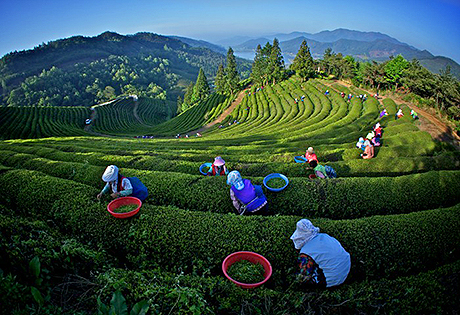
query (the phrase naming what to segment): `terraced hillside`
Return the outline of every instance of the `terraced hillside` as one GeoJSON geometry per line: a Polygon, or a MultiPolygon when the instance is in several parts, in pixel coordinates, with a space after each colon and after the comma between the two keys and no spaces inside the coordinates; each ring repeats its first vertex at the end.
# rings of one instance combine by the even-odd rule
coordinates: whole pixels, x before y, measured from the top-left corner
{"type": "Polygon", "coordinates": [[[90,118],[90,109],[83,107],[0,107],[0,139],[31,138],[38,138],[56,136],[67,136],[88,135],[83,129],[85,124],[85,119],[90,118]]]}
{"type": "Polygon", "coordinates": [[[131,97],[128,97],[107,105],[93,107],[96,114],[91,130],[100,133],[110,135],[142,135],[150,132],[153,126],[170,119],[175,115],[176,105],[174,102],[149,98],[140,98],[135,100],[131,97]]]}
{"type": "Polygon", "coordinates": [[[53,106],[41,107],[0,107],[0,121],[2,125],[0,132],[0,139],[23,139],[59,136],[88,136],[94,133],[108,135],[120,135],[124,136],[148,134],[154,126],[170,119],[174,116],[176,108],[175,102],[150,98],[140,98],[135,102],[132,97],[121,97],[102,105],[96,105],[91,108],[78,106],[72,107],[53,106]],[[85,127],[85,121],[88,117],[93,119],[91,125],[85,127]]]}
{"type": "MultiPolygon", "coordinates": [[[[25,271],[33,256],[38,256],[43,266],[53,278],[42,285],[35,285],[43,295],[49,294],[48,308],[60,313],[96,310],[96,295],[108,304],[113,291],[121,290],[131,305],[143,299],[150,300],[152,313],[227,314],[262,314],[451,313],[456,311],[460,268],[460,180],[459,153],[447,145],[433,141],[427,133],[419,131],[407,108],[403,106],[404,118],[394,121],[397,105],[390,100],[382,101],[370,98],[364,102],[355,97],[348,103],[336,91],[357,94],[342,86],[326,87],[320,80],[303,83],[294,78],[258,91],[253,87],[227,119],[199,137],[172,139],[135,139],[92,137],[75,137],[4,141],[0,143],[0,220],[2,239],[0,243],[1,269],[16,274],[15,280],[0,274],[9,287],[29,292],[33,282],[25,271]],[[352,256],[352,268],[348,279],[341,287],[324,291],[308,291],[292,284],[296,266],[296,252],[290,239],[297,221],[305,216],[323,231],[338,239],[352,256]],[[236,169],[257,184],[261,184],[264,176],[273,172],[285,173],[290,179],[289,187],[278,193],[265,191],[272,212],[268,218],[235,216],[224,177],[203,177],[197,170],[202,163],[210,161],[220,154],[231,170],[236,169]],[[100,176],[108,164],[117,164],[125,176],[138,176],[151,192],[138,217],[128,220],[116,220],[105,210],[108,199],[101,203],[94,198],[103,186],[100,176]],[[242,290],[223,278],[220,264],[228,254],[241,250],[255,251],[269,259],[275,271],[270,282],[255,290],[242,290]],[[307,146],[314,146],[320,162],[333,166],[339,175],[338,179],[308,180],[312,171],[303,164],[294,163],[293,157],[304,153],[307,146]],[[376,158],[363,161],[354,145],[358,138],[365,135],[378,120],[384,127],[383,146],[376,149],[376,158]],[[390,115],[379,120],[379,112],[385,107],[390,115]],[[328,87],[330,95],[323,95],[328,87]]],[[[152,130],[154,136],[188,132],[218,115],[203,103],[152,130]]],[[[33,304],[29,293],[15,297],[5,292],[1,305],[20,305],[33,304]]],[[[221,110],[229,101],[214,95],[213,104],[219,104],[221,110]]],[[[124,130],[120,121],[118,132],[124,130]]]]}

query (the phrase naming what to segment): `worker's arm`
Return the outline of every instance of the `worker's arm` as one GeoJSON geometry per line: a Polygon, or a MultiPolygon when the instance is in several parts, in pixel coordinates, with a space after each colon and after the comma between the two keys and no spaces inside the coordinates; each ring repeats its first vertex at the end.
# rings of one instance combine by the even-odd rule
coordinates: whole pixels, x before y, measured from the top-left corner
{"type": "Polygon", "coordinates": [[[110,187],[109,183],[106,183],[106,184],[99,194],[97,196],[98,200],[99,199],[105,194],[109,191],[110,187]]]}
{"type": "Polygon", "coordinates": [[[127,189],[119,192],[119,196],[123,197],[131,195],[133,191],[133,189],[127,189]]]}
{"type": "Polygon", "coordinates": [[[110,184],[108,183],[106,183],[106,184],[100,193],[102,195],[103,195],[109,192],[110,188],[110,184]]]}
{"type": "Polygon", "coordinates": [[[241,205],[240,203],[236,197],[232,189],[230,189],[230,196],[234,206],[239,213],[241,205]]]}

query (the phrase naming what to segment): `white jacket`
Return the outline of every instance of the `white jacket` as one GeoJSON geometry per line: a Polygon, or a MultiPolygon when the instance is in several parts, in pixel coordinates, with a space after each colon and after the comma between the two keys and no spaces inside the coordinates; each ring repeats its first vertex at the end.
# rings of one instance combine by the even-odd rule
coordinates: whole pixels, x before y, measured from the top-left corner
{"type": "Polygon", "coordinates": [[[311,256],[313,259],[323,271],[324,275],[326,279],[327,287],[338,285],[345,281],[351,268],[351,261],[350,256],[336,239],[324,233],[319,233],[314,238],[309,241],[301,248],[300,252],[311,256]]]}

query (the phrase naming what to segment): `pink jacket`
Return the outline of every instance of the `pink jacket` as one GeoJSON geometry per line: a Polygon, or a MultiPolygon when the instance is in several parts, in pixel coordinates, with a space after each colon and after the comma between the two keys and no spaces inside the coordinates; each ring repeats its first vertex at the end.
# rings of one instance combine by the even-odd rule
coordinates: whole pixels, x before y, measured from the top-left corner
{"type": "Polygon", "coordinates": [[[311,154],[307,151],[305,155],[305,157],[307,160],[307,162],[311,162],[309,161],[314,160],[318,161],[317,158],[316,154],[314,153],[311,154]]]}

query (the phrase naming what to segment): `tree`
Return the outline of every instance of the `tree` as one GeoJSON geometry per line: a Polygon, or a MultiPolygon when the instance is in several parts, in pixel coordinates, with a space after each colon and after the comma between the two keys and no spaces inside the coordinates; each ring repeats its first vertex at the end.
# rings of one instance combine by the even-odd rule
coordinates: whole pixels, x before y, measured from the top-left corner
{"type": "Polygon", "coordinates": [[[267,83],[269,74],[268,64],[268,60],[271,54],[272,46],[268,41],[263,48],[259,45],[257,46],[253,64],[252,67],[251,78],[253,82],[260,85],[264,85],[267,83]]]}
{"type": "Polygon", "coordinates": [[[251,77],[252,81],[257,84],[263,84],[264,79],[265,75],[267,62],[266,61],[268,56],[263,53],[262,49],[260,44],[259,44],[256,49],[254,60],[252,68],[251,77]]]}
{"type": "Polygon", "coordinates": [[[193,104],[197,102],[201,101],[205,99],[209,96],[210,92],[210,88],[208,84],[207,79],[202,68],[200,68],[196,83],[194,86],[192,95],[191,99],[191,103],[193,104]]]}
{"type": "Polygon", "coordinates": [[[385,80],[391,84],[391,85],[395,85],[395,89],[397,90],[399,84],[404,71],[409,65],[409,63],[400,55],[396,56],[398,57],[393,58],[388,62],[386,63],[384,67],[385,75],[385,80]]]}
{"type": "Polygon", "coordinates": [[[220,64],[218,68],[217,73],[215,79],[215,84],[214,82],[215,88],[215,92],[223,94],[225,91],[225,72],[224,68],[222,64],[220,64]]]}
{"type": "Polygon", "coordinates": [[[408,63],[408,66],[403,72],[401,80],[401,83],[412,92],[425,98],[428,98],[432,96],[434,92],[436,84],[434,74],[425,68],[421,66],[419,61],[417,59],[413,59],[412,61],[408,63]]]}
{"type": "Polygon", "coordinates": [[[183,102],[182,107],[182,112],[186,110],[190,107],[192,103],[191,102],[193,91],[194,85],[195,84],[191,83],[190,84],[187,88],[185,93],[183,102]]]}
{"type": "Polygon", "coordinates": [[[269,60],[272,50],[273,47],[268,41],[265,46],[262,49],[262,61],[261,65],[262,73],[263,84],[266,85],[268,82],[270,73],[269,64],[269,60]]]}
{"type": "Polygon", "coordinates": [[[182,112],[182,107],[183,101],[180,95],[177,98],[177,108],[176,113],[179,114],[182,112]]]}
{"type": "MultiPolygon", "coordinates": [[[[439,75],[435,75],[436,83],[435,94],[436,104],[439,109],[443,110],[447,110],[452,107],[459,109],[458,108],[460,101],[460,85],[459,81],[454,78],[451,73],[449,65],[444,69],[446,70],[441,70],[439,75]]],[[[453,113],[459,112],[457,110],[451,111],[453,113]]],[[[460,118],[458,116],[453,118],[457,120],[460,118]]]]}
{"type": "Polygon", "coordinates": [[[345,78],[352,79],[355,77],[357,72],[359,68],[359,64],[355,60],[353,57],[348,55],[343,58],[342,69],[343,67],[342,76],[345,78]]]}
{"type": "Polygon", "coordinates": [[[115,89],[111,86],[106,86],[103,93],[105,101],[106,100],[110,100],[115,98],[116,96],[115,89]]]}
{"type": "Polygon", "coordinates": [[[268,76],[270,81],[273,81],[273,84],[275,84],[277,80],[282,80],[284,77],[284,59],[282,55],[281,50],[279,46],[279,42],[275,37],[272,47],[269,59],[268,60],[268,76]]]}
{"type": "Polygon", "coordinates": [[[315,72],[313,59],[311,55],[310,50],[305,39],[300,46],[300,48],[290,67],[301,77],[302,81],[306,81],[309,78],[313,77],[315,72]]]}
{"type": "Polygon", "coordinates": [[[226,86],[226,91],[232,94],[238,89],[238,84],[240,79],[237,70],[236,59],[233,53],[235,52],[233,50],[230,46],[227,53],[227,62],[225,70],[226,86]]]}

